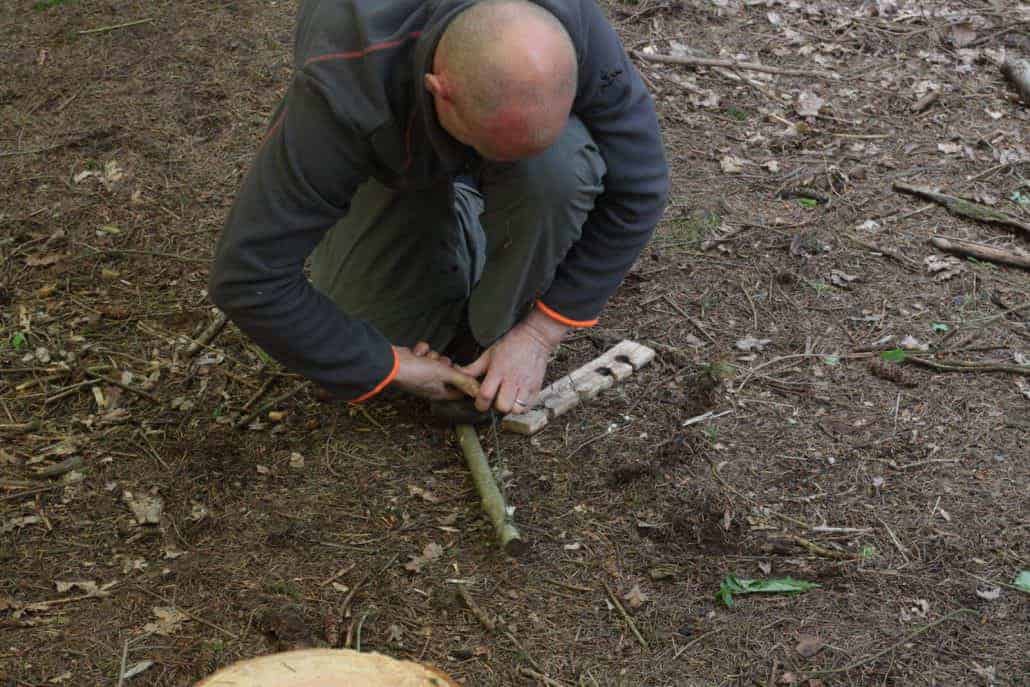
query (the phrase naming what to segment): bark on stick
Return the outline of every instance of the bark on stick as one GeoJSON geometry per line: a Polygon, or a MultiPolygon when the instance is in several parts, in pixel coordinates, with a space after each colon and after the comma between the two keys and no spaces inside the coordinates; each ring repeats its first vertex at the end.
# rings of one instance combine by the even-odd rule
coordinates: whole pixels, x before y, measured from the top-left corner
{"type": "Polygon", "coordinates": [[[1020,230],[1026,235],[1030,237],[1030,224],[1008,214],[984,205],[946,194],[938,192],[926,187],[915,186],[901,182],[895,181],[892,188],[896,191],[922,198],[942,205],[952,214],[977,221],[1000,225],[1020,230]]]}
{"type": "Polygon", "coordinates": [[[978,243],[940,237],[931,237],[931,244],[944,251],[963,256],[969,256],[986,261],[1014,266],[1030,270],[1030,256],[1007,251],[991,246],[978,243]]]}
{"type": "Polygon", "coordinates": [[[518,557],[526,551],[527,545],[514,525],[504,498],[497,485],[475,429],[472,425],[456,425],[456,432],[476,488],[481,498],[483,508],[494,527],[499,544],[509,556],[518,557]]]}

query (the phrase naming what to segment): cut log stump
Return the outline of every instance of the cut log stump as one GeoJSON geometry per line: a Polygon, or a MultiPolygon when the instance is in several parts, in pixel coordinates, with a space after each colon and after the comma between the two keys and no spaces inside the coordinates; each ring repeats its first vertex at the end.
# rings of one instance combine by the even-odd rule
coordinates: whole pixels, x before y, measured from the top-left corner
{"type": "Polygon", "coordinates": [[[321,649],[308,649],[268,655],[238,662],[201,681],[195,687],[455,687],[459,687],[451,678],[432,668],[408,661],[401,661],[376,653],[361,653],[349,650],[321,649]]]}

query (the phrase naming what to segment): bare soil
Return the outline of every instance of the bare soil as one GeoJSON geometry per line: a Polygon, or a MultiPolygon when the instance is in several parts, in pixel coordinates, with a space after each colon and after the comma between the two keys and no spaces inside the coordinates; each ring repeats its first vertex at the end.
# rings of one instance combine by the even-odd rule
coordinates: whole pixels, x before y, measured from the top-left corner
{"type": "Polygon", "coordinates": [[[521,560],[498,552],[450,430],[433,424],[416,400],[378,400],[361,407],[320,403],[307,385],[237,432],[235,420],[302,381],[272,364],[231,325],[195,357],[185,347],[214,317],[204,291],[212,248],[242,175],[289,77],[294,2],[95,2],[6,0],[0,34],[0,685],[119,685],[122,668],[142,670],[123,684],[188,685],[241,658],[301,646],[346,645],[435,664],[467,685],[1030,685],[1029,596],[1011,585],[1020,570],[1030,569],[1030,309],[1030,279],[1025,271],[961,258],[931,273],[933,234],[1026,250],[1027,235],[950,215],[937,205],[892,191],[894,181],[938,188],[1030,221],[1030,111],[1013,98],[996,64],[1004,54],[1030,57],[1030,14],[1018,2],[770,2],[641,0],[607,6],[657,98],[673,173],[673,201],[653,241],[595,328],[570,337],[551,367],[555,377],[593,358],[618,339],[631,338],[658,348],[657,361],[532,439],[483,431],[531,549],[521,560]],[[791,577],[820,585],[804,594],[739,595],[729,609],[714,596],[727,575],[751,579],[791,577]],[[646,54],[692,53],[809,71],[807,76],[652,63],[646,54]],[[153,523],[141,525],[128,504],[159,496],[153,523]],[[908,337],[923,350],[889,362],[880,354],[908,337]],[[459,586],[500,629],[490,633],[455,592],[459,586]],[[932,364],[997,363],[994,369],[941,370],[914,362],[920,356],[932,364]],[[404,567],[432,543],[443,548],[437,559],[404,567]],[[921,112],[911,106],[931,89],[940,95],[921,112]],[[619,598],[633,625],[612,605],[606,586],[619,598]]]}

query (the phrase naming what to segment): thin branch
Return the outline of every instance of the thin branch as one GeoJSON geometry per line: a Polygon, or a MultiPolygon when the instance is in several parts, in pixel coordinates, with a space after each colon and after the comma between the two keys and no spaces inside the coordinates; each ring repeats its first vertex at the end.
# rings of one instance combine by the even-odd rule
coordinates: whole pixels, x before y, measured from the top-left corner
{"type": "Polygon", "coordinates": [[[602,579],[602,583],[612,603],[628,626],[634,636],[645,650],[651,650],[648,643],[638,630],[635,623],[623,606],[608,583],[602,579]]]}
{"type": "Polygon", "coordinates": [[[913,356],[907,356],[905,361],[939,371],[944,372],[950,371],[957,372],[1002,372],[1030,376],[1030,365],[1005,364],[1001,363],[982,363],[967,361],[951,361],[947,363],[942,363],[924,358],[913,356]]]}
{"type": "Polygon", "coordinates": [[[79,35],[87,35],[103,33],[153,22],[155,18],[147,18],[118,24],[99,27],[93,29],[81,30],[76,33],[79,35]]]}
{"type": "Polygon", "coordinates": [[[697,66],[717,67],[746,70],[765,73],[835,80],[840,78],[839,74],[822,70],[784,68],[771,66],[758,63],[725,59],[656,54],[648,54],[638,51],[633,51],[633,55],[640,59],[651,62],[697,66]]]}
{"type": "Polygon", "coordinates": [[[816,675],[823,675],[847,672],[863,665],[870,663],[902,646],[918,636],[960,615],[978,613],[974,609],[962,608],[947,615],[906,635],[896,642],[876,653],[858,660],[841,668],[818,671],[812,671],[807,674],[816,675]]]}
{"type": "Polygon", "coordinates": [[[128,255],[135,255],[166,258],[186,262],[204,264],[211,264],[212,258],[203,258],[156,251],[129,249],[97,248],[91,245],[79,242],[74,242],[75,244],[86,248],[101,254],[128,255]]]}
{"type": "Polygon", "coordinates": [[[203,330],[197,338],[190,342],[185,352],[186,357],[192,357],[198,353],[201,349],[209,345],[214,338],[223,330],[228,320],[227,315],[223,312],[219,311],[212,322],[203,330]]]}
{"type": "Polygon", "coordinates": [[[1030,235],[1030,223],[1025,222],[1013,216],[982,204],[976,203],[954,196],[935,191],[930,188],[907,184],[896,180],[891,186],[895,191],[928,200],[941,205],[953,215],[977,221],[1000,225],[1020,230],[1025,234],[1030,235]]]}

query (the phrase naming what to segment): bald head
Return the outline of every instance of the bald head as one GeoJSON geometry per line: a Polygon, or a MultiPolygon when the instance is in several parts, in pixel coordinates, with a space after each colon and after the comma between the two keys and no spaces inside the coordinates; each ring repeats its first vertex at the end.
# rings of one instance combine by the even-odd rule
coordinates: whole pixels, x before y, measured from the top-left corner
{"type": "Polygon", "coordinates": [[[576,89],[576,55],[570,39],[562,24],[548,11],[526,0],[484,0],[463,11],[446,28],[434,54],[433,73],[426,76],[426,86],[433,95],[440,124],[458,140],[477,149],[484,157],[500,160],[517,160],[542,152],[558,137],[566,125],[576,89]]]}

